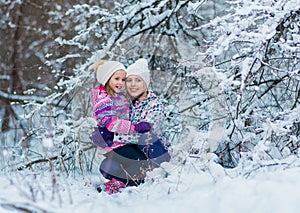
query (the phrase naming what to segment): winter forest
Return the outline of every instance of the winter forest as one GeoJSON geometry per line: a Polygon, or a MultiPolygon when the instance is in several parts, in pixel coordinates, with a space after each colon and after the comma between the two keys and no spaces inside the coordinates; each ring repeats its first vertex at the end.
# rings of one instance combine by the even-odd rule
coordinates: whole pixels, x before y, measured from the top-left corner
{"type": "MultiPolygon", "coordinates": [[[[127,212],[160,210],[170,212],[178,205],[177,212],[251,212],[258,201],[252,200],[253,204],[246,205],[244,211],[231,200],[224,201],[220,197],[231,194],[215,188],[218,184],[230,181],[246,183],[253,187],[248,181],[258,178],[260,182],[264,180],[263,176],[276,172],[278,176],[285,177],[299,187],[300,183],[286,174],[300,175],[300,0],[135,0],[118,0],[114,1],[96,0],[49,1],[31,0],[0,0],[0,164],[0,212],[115,212],[120,211],[127,212]],[[147,182],[141,186],[127,189],[116,195],[99,194],[93,185],[100,181],[98,167],[102,159],[90,138],[95,122],[91,113],[90,91],[97,83],[91,65],[98,59],[117,60],[127,65],[142,57],[148,60],[151,72],[151,87],[165,103],[168,124],[165,128],[170,145],[171,161],[149,173],[147,182]],[[206,204],[196,207],[201,201],[197,193],[212,193],[213,189],[220,193],[210,198],[202,196],[206,204]],[[176,204],[177,200],[183,199],[185,193],[194,205],[176,204]]],[[[296,212],[294,198],[285,204],[291,209],[281,209],[286,212],[296,212]]],[[[267,212],[257,207],[255,212],[267,212]]],[[[222,185],[226,191],[232,187],[222,185]]],[[[245,191],[240,196],[249,196],[245,191]]],[[[273,202],[280,199],[274,197],[273,202]]]]}

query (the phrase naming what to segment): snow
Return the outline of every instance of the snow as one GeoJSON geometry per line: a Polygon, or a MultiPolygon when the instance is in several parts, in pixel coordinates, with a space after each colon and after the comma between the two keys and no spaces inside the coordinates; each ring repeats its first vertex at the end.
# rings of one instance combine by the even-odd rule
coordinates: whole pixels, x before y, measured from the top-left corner
{"type": "MultiPolygon", "coordinates": [[[[286,146],[281,153],[274,153],[279,150],[272,147],[269,140],[273,132],[283,134],[288,130],[284,128],[298,119],[300,107],[299,106],[285,114],[285,120],[273,121],[267,119],[262,127],[263,131],[260,136],[248,133],[244,138],[262,137],[251,153],[252,164],[243,157],[239,165],[233,169],[226,169],[215,163],[216,157],[212,154],[200,157],[196,155],[192,157],[185,153],[181,154],[177,149],[173,161],[168,163],[148,174],[148,180],[138,187],[127,187],[121,193],[110,195],[104,192],[100,193],[96,191],[95,186],[104,182],[96,168],[89,174],[68,174],[57,171],[53,172],[38,170],[8,171],[0,170],[0,213],[13,212],[49,212],[60,213],[93,212],[205,212],[211,213],[222,212],[231,213],[240,212],[247,213],[274,212],[298,212],[299,206],[300,167],[299,156],[285,158],[292,154],[286,146]],[[271,156],[276,156],[279,160],[270,160],[271,156]]],[[[292,10],[299,4],[299,0],[266,2],[266,5],[260,5],[260,0],[253,1],[231,1],[238,6],[235,10],[224,17],[212,19],[210,23],[193,29],[216,28],[215,32],[220,33],[210,52],[220,56],[234,44],[241,41],[245,42],[245,46],[234,56],[237,60],[243,54],[259,50],[264,42],[275,35],[277,26],[288,11],[292,10]]],[[[213,87],[208,95],[217,96],[218,100],[224,98],[218,93],[219,89],[230,88],[230,84],[241,85],[241,89],[245,88],[244,80],[248,75],[249,68],[252,63],[253,58],[265,56],[258,51],[257,55],[253,55],[244,61],[241,72],[243,81],[237,81],[230,75],[219,72],[214,73],[214,77],[220,78],[220,88],[213,87]]],[[[87,26],[84,20],[75,28],[80,33],[69,41],[59,36],[55,41],[62,45],[76,46],[83,50],[90,49],[83,43],[92,30],[99,27],[100,19],[84,30],[87,26]]],[[[107,19],[115,23],[107,11],[100,10],[96,6],[91,8],[85,5],[72,8],[68,13],[74,13],[77,21],[95,14],[107,15],[107,19]],[[90,8],[89,12],[80,16],[80,9],[90,8]]],[[[141,29],[134,28],[123,35],[119,41],[125,41],[133,35],[161,22],[170,15],[171,9],[160,14],[152,16],[141,29]]],[[[211,128],[209,140],[218,141],[224,133],[223,124],[221,119],[211,128]]],[[[291,36],[294,40],[288,40],[280,46],[284,49],[296,52],[298,48],[289,43],[297,43],[300,39],[297,26],[291,36]]],[[[10,95],[13,99],[18,100],[46,102],[43,97],[10,95]]],[[[184,56],[195,55],[182,40],[178,46],[184,56]]],[[[131,14],[157,1],[152,0],[142,5],[129,7],[131,14]]],[[[84,76],[78,76],[62,83],[73,85],[78,85],[84,76]]],[[[200,7],[204,0],[197,3],[189,2],[188,7],[189,13],[200,7]]],[[[221,101],[212,107],[210,112],[215,113],[215,117],[221,113],[221,101]]],[[[71,53],[55,61],[61,63],[80,55],[71,53]]],[[[53,147],[53,140],[45,138],[42,145],[46,148],[53,147]]],[[[110,47],[119,33],[115,32],[109,39],[106,46],[110,47]]],[[[184,153],[187,149],[189,139],[185,139],[181,145],[184,153]]],[[[14,153],[4,150],[0,155],[4,159],[14,153]]],[[[299,79],[299,70],[297,69],[290,73],[299,79]]],[[[10,94],[0,91],[0,96],[8,98],[10,94]]],[[[291,141],[298,143],[297,137],[291,134],[291,141]]],[[[248,107],[248,112],[258,105],[253,104],[248,107]]],[[[131,16],[120,16],[120,20],[126,20],[131,16]]],[[[9,22],[10,27],[14,28],[16,24],[9,22]]],[[[67,135],[69,129],[66,125],[64,129],[67,135]]],[[[235,120],[237,128],[241,120],[235,120]]],[[[61,95],[54,93],[52,99],[61,95]]],[[[30,112],[25,118],[33,117],[30,112]]],[[[187,103],[180,103],[183,108],[187,103]]],[[[74,87],[68,86],[69,91],[74,87]]],[[[102,30],[106,31],[106,24],[102,30]]],[[[2,79],[9,78],[2,75],[2,79]]],[[[3,118],[3,109],[0,114],[3,118]]],[[[254,88],[259,91],[259,86],[254,88]]],[[[101,30],[98,34],[103,35],[101,30]]],[[[1,169],[5,166],[0,164],[1,169]]]]}
{"type": "Polygon", "coordinates": [[[272,166],[266,167],[253,171],[251,175],[235,175],[235,169],[226,169],[213,162],[208,163],[206,171],[199,169],[200,160],[196,158],[188,158],[185,164],[177,166],[170,163],[162,165],[165,169],[159,168],[150,173],[147,182],[137,187],[129,187],[117,194],[110,195],[105,192],[98,193],[95,189],[95,185],[102,181],[96,172],[87,177],[65,177],[57,175],[57,186],[54,186],[52,175],[47,173],[39,175],[23,172],[0,176],[1,191],[0,196],[0,213],[17,212],[9,204],[30,209],[34,212],[55,212],[59,213],[76,212],[141,212],[145,213],[156,212],[239,212],[248,213],[252,212],[298,212],[300,205],[298,201],[300,194],[300,181],[299,177],[300,173],[300,167],[287,168],[272,166]],[[169,174],[166,178],[161,176],[166,169],[169,174]]]}

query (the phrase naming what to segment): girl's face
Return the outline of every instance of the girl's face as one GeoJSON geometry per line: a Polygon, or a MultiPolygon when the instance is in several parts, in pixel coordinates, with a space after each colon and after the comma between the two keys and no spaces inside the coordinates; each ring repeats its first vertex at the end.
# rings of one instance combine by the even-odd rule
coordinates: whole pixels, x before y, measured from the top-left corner
{"type": "Polygon", "coordinates": [[[136,75],[131,75],[126,78],[126,90],[129,95],[136,98],[137,97],[139,97],[139,101],[140,100],[144,99],[147,95],[147,88],[146,84],[142,78],[136,75]]]}
{"type": "Polygon", "coordinates": [[[111,77],[108,83],[111,90],[115,93],[120,93],[124,87],[126,76],[126,72],[123,70],[119,70],[115,72],[111,77]]]}

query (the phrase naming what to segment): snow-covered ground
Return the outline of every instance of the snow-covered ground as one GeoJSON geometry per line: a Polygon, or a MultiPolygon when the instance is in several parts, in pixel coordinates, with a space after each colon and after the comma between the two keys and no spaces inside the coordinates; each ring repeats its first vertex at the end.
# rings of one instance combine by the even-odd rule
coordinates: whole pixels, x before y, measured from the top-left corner
{"type": "Polygon", "coordinates": [[[225,170],[216,164],[209,163],[207,169],[202,169],[198,158],[189,158],[183,167],[170,164],[163,165],[166,170],[158,169],[150,173],[151,178],[144,184],[137,187],[128,187],[120,193],[111,195],[104,192],[98,193],[95,189],[95,185],[101,181],[97,173],[83,177],[71,177],[65,178],[61,175],[56,174],[57,182],[55,183],[51,175],[44,175],[24,174],[28,172],[4,174],[0,177],[1,190],[0,195],[0,212],[27,212],[20,209],[28,209],[32,212],[53,212],[57,213],[94,212],[141,212],[145,213],[160,212],[224,212],[228,213],[235,212],[251,213],[282,212],[288,213],[293,212],[299,212],[300,206],[300,171],[299,167],[268,166],[253,170],[249,176],[237,174],[236,170],[225,170]],[[164,170],[170,174],[166,177],[161,176],[165,174],[164,170]]]}

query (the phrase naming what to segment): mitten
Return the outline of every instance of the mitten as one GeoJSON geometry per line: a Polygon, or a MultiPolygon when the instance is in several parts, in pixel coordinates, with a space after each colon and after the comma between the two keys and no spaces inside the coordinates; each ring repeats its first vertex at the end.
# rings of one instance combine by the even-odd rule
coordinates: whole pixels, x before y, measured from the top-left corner
{"type": "Polygon", "coordinates": [[[93,134],[92,132],[92,136],[90,137],[92,141],[96,146],[104,148],[108,146],[111,146],[113,143],[114,134],[106,129],[107,128],[97,127],[99,128],[95,128],[93,134]]]}
{"type": "Polygon", "coordinates": [[[98,126],[98,129],[101,135],[105,142],[108,146],[112,146],[114,137],[114,133],[107,130],[107,128],[98,126]]]}
{"type": "Polygon", "coordinates": [[[150,131],[151,129],[152,128],[150,123],[146,122],[141,122],[137,124],[134,124],[135,130],[136,132],[140,133],[144,133],[150,131]]]}

